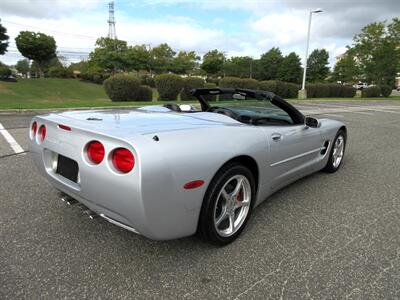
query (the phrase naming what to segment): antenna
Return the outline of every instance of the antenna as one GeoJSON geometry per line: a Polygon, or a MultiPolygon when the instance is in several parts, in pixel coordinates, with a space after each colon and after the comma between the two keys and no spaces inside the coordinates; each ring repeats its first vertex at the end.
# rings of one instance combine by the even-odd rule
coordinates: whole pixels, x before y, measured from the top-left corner
{"type": "Polygon", "coordinates": [[[109,17],[108,21],[109,27],[108,38],[113,39],[117,39],[116,34],[115,24],[114,9],[114,1],[112,1],[108,3],[109,9],[109,17]]]}

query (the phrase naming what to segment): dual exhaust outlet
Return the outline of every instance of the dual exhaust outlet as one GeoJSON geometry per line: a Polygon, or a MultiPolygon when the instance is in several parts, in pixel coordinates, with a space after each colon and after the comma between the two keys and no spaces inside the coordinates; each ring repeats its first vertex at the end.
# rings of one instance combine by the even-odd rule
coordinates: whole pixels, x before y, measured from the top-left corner
{"type": "Polygon", "coordinates": [[[59,193],[61,194],[59,195],[61,200],[62,201],[68,205],[73,206],[71,205],[79,204],[83,211],[89,218],[89,219],[93,220],[99,217],[99,215],[84,206],[75,199],[63,193],[59,193]]]}

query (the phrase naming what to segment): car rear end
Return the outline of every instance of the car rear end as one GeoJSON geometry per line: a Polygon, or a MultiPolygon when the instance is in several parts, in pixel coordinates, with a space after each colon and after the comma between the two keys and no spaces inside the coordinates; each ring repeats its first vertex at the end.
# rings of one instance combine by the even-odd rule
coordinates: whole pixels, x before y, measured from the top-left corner
{"type": "Polygon", "coordinates": [[[47,117],[35,117],[32,121],[29,135],[30,141],[30,151],[35,162],[42,175],[48,179],[57,189],[82,203],[91,210],[108,220],[137,233],[147,232],[145,216],[145,211],[142,200],[140,162],[139,156],[134,146],[127,140],[116,138],[98,130],[93,126],[82,129],[75,123],[56,115],[51,115],[47,117]]]}

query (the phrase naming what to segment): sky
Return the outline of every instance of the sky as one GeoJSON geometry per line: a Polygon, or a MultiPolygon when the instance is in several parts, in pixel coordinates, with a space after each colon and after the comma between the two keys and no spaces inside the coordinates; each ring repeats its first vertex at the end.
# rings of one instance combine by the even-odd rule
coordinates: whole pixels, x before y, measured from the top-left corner
{"type": "MultiPolygon", "coordinates": [[[[284,55],[294,51],[304,59],[308,19],[310,9],[322,9],[323,13],[313,14],[311,32],[310,52],[316,48],[325,48],[330,53],[330,65],[334,64],[336,56],[345,52],[347,45],[351,45],[353,36],[370,22],[390,20],[394,17],[400,17],[400,0],[251,0],[135,0],[114,0],[117,38],[128,41],[128,45],[143,44],[153,47],[161,43],[168,43],[175,51],[184,50],[188,51],[195,50],[200,56],[213,48],[225,52],[227,56],[249,56],[256,58],[273,47],[279,47],[284,55]]],[[[22,58],[15,45],[15,38],[21,30],[41,32],[54,36],[57,44],[59,54],[67,58],[67,63],[87,58],[88,54],[94,47],[96,38],[108,35],[108,0],[0,0],[0,17],[2,25],[7,28],[10,39],[9,53],[0,57],[0,61],[10,65],[22,58]]]]}

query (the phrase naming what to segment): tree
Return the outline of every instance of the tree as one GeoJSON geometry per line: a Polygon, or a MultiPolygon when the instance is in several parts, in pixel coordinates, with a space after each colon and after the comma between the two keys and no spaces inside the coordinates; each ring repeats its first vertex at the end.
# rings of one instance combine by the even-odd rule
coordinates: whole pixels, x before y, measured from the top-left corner
{"type": "Polygon", "coordinates": [[[211,74],[214,75],[220,72],[224,63],[226,58],[224,53],[220,52],[216,49],[206,53],[203,57],[203,61],[201,65],[201,69],[203,69],[207,74],[211,74]]]}
{"type": "Polygon", "coordinates": [[[307,66],[307,81],[312,82],[319,82],[323,81],[328,77],[329,73],[329,53],[324,49],[317,49],[313,50],[308,59],[307,66]]]}
{"type": "Polygon", "coordinates": [[[164,43],[158,46],[151,49],[151,70],[155,72],[157,74],[166,73],[166,72],[171,70],[171,65],[174,55],[176,54],[168,44],[164,43]]]}
{"type": "Polygon", "coordinates": [[[371,82],[380,85],[388,85],[393,86],[397,72],[400,71],[400,45],[399,41],[400,33],[400,18],[394,18],[390,24],[386,26],[385,22],[374,22],[364,27],[359,34],[355,35],[353,42],[354,53],[359,66],[361,75],[367,82],[371,82]]]}
{"type": "Polygon", "coordinates": [[[42,68],[44,63],[52,58],[56,56],[56,43],[53,37],[42,33],[38,33],[26,31],[21,31],[15,40],[17,48],[22,55],[27,58],[33,60],[37,62],[40,76],[42,73],[42,68]]]}
{"type": "Polygon", "coordinates": [[[0,55],[6,54],[8,46],[8,42],[9,36],[5,33],[7,33],[7,29],[0,24],[0,55]]]}
{"type": "Polygon", "coordinates": [[[283,61],[283,57],[281,52],[279,48],[275,47],[273,48],[272,48],[267,52],[261,55],[260,60],[261,76],[263,80],[274,80],[278,78],[278,72],[281,65],[283,61]]]}
{"type": "Polygon", "coordinates": [[[129,47],[126,56],[127,54],[127,59],[129,66],[129,68],[134,70],[136,71],[145,70],[150,71],[151,63],[151,56],[145,45],[136,45],[132,47],[129,47]]]}
{"type": "Polygon", "coordinates": [[[30,68],[30,64],[28,59],[21,59],[23,60],[19,60],[16,64],[15,67],[18,72],[19,73],[20,73],[25,77],[27,77],[27,75],[29,72],[30,68]]]}
{"type": "Polygon", "coordinates": [[[294,52],[291,52],[291,53],[284,57],[284,58],[279,69],[278,70],[278,78],[283,81],[296,83],[300,83],[302,74],[302,70],[300,57],[294,52]]]}
{"type": "Polygon", "coordinates": [[[359,74],[359,69],[356,63],[352,49],[348,49],[346,53],[343,58],[340,59],[336,64],[333,71],[332,78],[333,80],[342,82],[349,83],[357,81],[359,74]]]}
{"type": "Polygon", "coordinates": [[[104,71],[114,73],[120,71],[126,71],[128,68],[127,52],[128,48],[126,41],[119,40],[103,37],[96,40],[96,47],[93,52],[90,53],[90,63],[99,67],[103,69],[104,71]]]}
{"type": "Polygon", "coordinates": [[[254,59],[248,56],[244,56],[240,57],[238,56],[236,57],[231,57],[230,59],[226,60],[223,66],[223,71],[225,76],[244,77],[251,78],[249,77],[254,77],[254,59]]]}
{"type": "Polygon", "coordinates": [[[184,51],[179,51],[179,53],[172,59],[171,64],[171,70],[173,73],[180,74],[192,74],[195,69],[198,65],[198,61],[200,60],[200,57],[196,55],[197,54],[193,51],[188,52],[184,51]]]}

